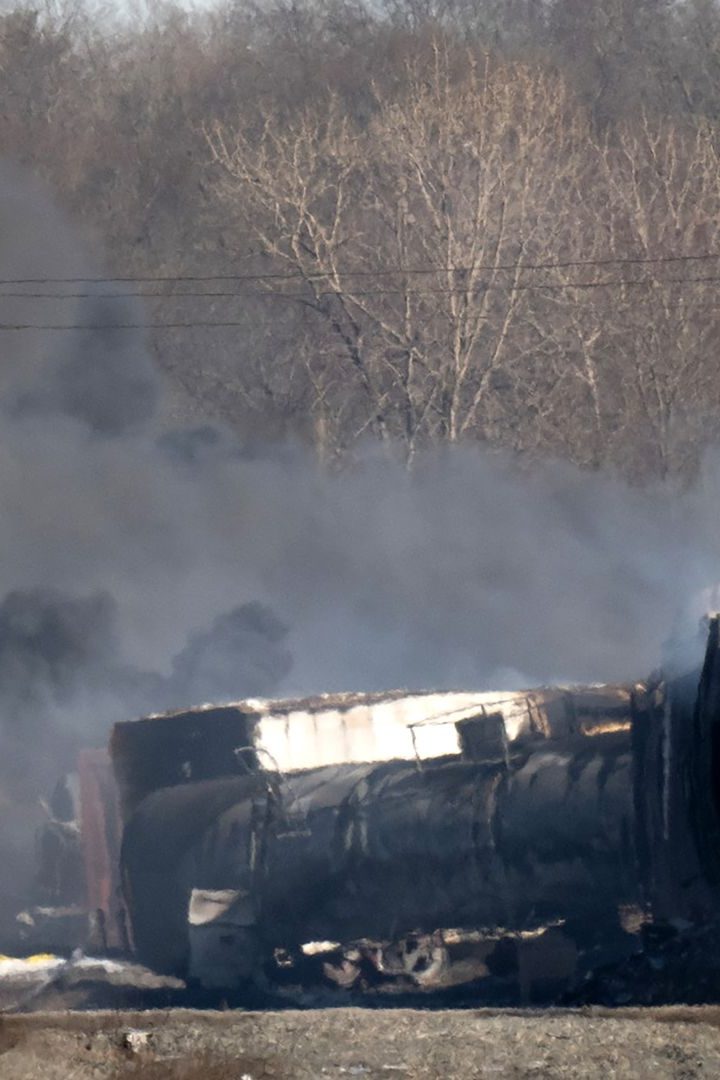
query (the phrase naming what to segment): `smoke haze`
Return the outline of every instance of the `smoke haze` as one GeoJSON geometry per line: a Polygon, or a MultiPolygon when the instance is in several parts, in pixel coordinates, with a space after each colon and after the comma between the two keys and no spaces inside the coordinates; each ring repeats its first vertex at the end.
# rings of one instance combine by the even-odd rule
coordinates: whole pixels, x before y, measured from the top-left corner
{"type": "MultiPolygon", "coordinates": [[[[300,446],[249,454],[224,430],[172,431],[157,416],[163,390],[139,331],[110,330],[113,323],[142,322],[142,311],[107,296],[72,302],[0,297],[1,324],[98,323],[97,332],[2,331],[0,458],[0,785],[5,796],[35,801],[83,743],[102,745],[113,720],[171,706],[259,695],[390,688],[504,688],[550,681],[600,681],[642,677],[658,662],[662,643],[691,596],[718,577],[720,483],[712,461],[692,492],[630,490],[617,480],[556,464],[523,467],[508,457],[462,448],[420,456],[412,473],[375,448],[341,475],[324,472],[300,446]]],[[[0,277],[10,279],[98,273],[69,228],[41,191],[6,170],[0,182],[0,277]]]]}

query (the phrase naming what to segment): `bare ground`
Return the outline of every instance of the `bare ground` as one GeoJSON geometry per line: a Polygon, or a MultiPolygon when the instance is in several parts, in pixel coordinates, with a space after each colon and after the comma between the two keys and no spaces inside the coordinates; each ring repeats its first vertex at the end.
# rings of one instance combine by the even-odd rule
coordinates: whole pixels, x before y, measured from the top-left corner
{"type": "Polygon", "coordinates": [[[4,1016],[0,1022],[0,1077],[4,1080],[193,1080],[311,1080],[357,1077],[361,1080],[421,1080],[474,1077],[532,1078],[650,1078],[654,1080],[720,1077],[720,1007],[523,1012],[388,1010],[341,1008],[310,1011],[250,1012],[209,1012],[181,1009],[144,1012],[65,1012],[4,1016]]]}

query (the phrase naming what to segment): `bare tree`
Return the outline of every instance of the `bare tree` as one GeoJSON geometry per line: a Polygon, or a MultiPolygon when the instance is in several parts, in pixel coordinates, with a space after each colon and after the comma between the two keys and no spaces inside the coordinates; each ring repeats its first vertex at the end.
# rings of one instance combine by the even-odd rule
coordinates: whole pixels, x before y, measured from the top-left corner
{"type": "Polygon", "coordinates": [[[587,136],[582,117],[562,80],[522,65],[498,63],[434,43],[430,63],[409,66],[401,96],[376,95],[374,115],[364,127],[352,123],[334,98],[288,125],[277,112],[265,112],[260,127],[213,125],[207,132],[214,159],[222,170],[220,193],[230,218],[253,238],[275,274],[285,270],[289,280],[269,287],[292,293],[318,316],[319,329],[336,340],[337,359],[361,391],[365,404],[353,437],[369,429],[383,438],[402,439],[409,460],[422,442],[492,436],[494,397],[529,342],[524,276],[528,267],[559,254],[557,215],[572,216],[582,207],[582,148],[587,136]]]}
{"type": "Polygon", "coordinates": [[[500,2],[496,0],[391,0],[369,7],[361,0],[302,0],[262,5],[229,2],[203,14],[157,6],[136,24],[94,22],[78,0],[50,0],[40,13],[24,8],[0,16],[0,132],[6,157],[19,160],[51,182],[61,203],[107,245],[108,266],[127,275],[277,274],[256,285],[230,282],[222,288],[147,287],[150,322],[183,324],[153,336],[158,360],[178,393],[178,416],[217,417],[252,435],[310,439],[325,460],[344,456],[360,438],[377,437],[411,460],[422,445],[470,440],[570,458],[591,468],[609,463],[637,478],[691,472],[720,414],[720,394],[714,374],[716,341],[714,263],[638,261],[718,251],[716,40],[720,29],[717,0],[691,0],[680,6],[661,0],[602,0],[589,14],[578,0],[500,2]]]}
{"type": "Polygon", "coordinates": [[[707,123],[691,124],[651,119],[644,112],[634,121],[627,121],[593,147],[598,162],[597,179],[607,188],[606,227],[608,253],[619,258],[639,260],[613,268],[613,277],[628,282],[613,289],[612,304],[601,332],[607,350],[613,352],[615,384],[622,398],[622,425],[618,425],[617,442],[610,455],[617,462],[629,456],[632,442],[643,451],[636,471],[663,476],[685,471],[696,463],[709,415],[717,412],[720,396],[714,360],[720,342],[714,308],[718,262],[702,257],[720,250],[720,161],[717,130],[707,123]]]}

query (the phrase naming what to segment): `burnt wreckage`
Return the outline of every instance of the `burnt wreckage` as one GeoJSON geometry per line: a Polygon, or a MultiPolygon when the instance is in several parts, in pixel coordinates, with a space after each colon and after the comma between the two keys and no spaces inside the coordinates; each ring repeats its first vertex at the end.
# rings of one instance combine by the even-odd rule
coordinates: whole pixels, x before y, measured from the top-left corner
{"type": "Polygon", "coordinates": [[[685,674],[668,670],[638,684],[544,689],[511,694],[457,693],[328,695],[301,701],[249,701],[157,716],[115,725],[110,744],[112,776],[101,755],[87,752],[79,765],[78,836],[86,870],[86,908],[92,912],[96,942],[130,949],[149,966],[222,989],[255,980],[290,981],[316,977],[343,987],[443,988],[473,983],[481,1000],[543,1000],[600,965],[637,948],[638,933],[649,924],[696,923],[717,914],[720,882],[720,626],[715,616],[709,622],[704,665],[685,674]]]}

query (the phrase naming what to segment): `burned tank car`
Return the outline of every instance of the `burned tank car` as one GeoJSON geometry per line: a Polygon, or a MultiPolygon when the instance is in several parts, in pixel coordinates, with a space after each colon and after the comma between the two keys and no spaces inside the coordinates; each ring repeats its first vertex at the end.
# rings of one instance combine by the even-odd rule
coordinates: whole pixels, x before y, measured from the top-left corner
{"type": "MultiPolygon", "coordinates": [[[[335,942],[323,972],[345,987],[360,984],[364,964],[424,987],[449,986],[467,979],[510,977],[526,998],[532,960],[552,938],[554,959],[565,957],[554,981],[568,980],[633,946],[633,935],[649,920],[702,919],[716,910],[720,844],[717,791],[720,784],[720,669],[717,619],[710,623],[704,667],[686,675],[659,675],[643,685],[541,690],[513,695],[343,695],[300,702],[249,702],[117,725],[111,746],[125,819],[121,872],[136,951],[151,967],[196,978],[206,986],[230,988],[255,977],[273,955],[294,957],[310,942],[335,942]]],[[[543,975],[554,966],[544,956],[543,975]]]]}

